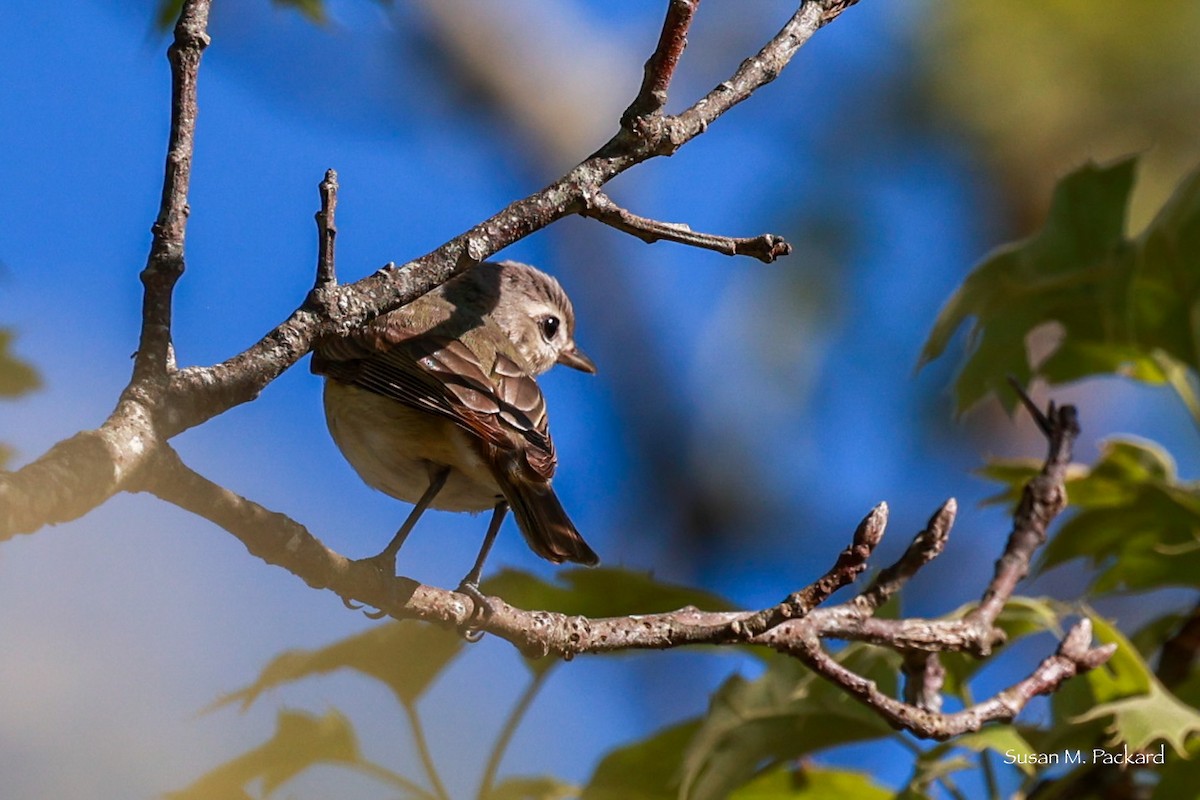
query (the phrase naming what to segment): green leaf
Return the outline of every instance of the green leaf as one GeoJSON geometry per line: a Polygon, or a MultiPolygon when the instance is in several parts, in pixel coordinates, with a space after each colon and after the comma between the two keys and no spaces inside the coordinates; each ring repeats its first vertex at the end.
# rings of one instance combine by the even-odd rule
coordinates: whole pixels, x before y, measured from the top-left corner
{"type": "MultiPolygon", "coordinates": [[[[932,768],[932,762],[944,760],[958,749],[965,749],[978,753],[990,750],[1007,758],[1011,753],[1018,768],[1027,774],[1033,774],[1035,770],[1033,762],[1039,753],[1012,725],[993,724],[973,732],[967,733],[946,742],[941,743],[921,754],[919,761],[918,773],[925,776],[947,774],[941,770],[932,768]]],[[[953,762],[956,769],[962,768],[960,759],[953,762]]]]}
{"type": "Polygon", "coordinates": [[[15,338],[11,330],[0,328],[0,397],[15,397],[32,391],[40,387],[40,380],[35,369],[27,363],[15,356],[11,351],[11,345],[15,338]]]}
{"type": "Polygon", "coordinates": [[[679,769],[684,751],[701,726],[699,720],[691,720],[664,729],[644,740],[612,751],[602,759],[580,796],[580,800],[676,800],[678,795],[679,769]]]}
{"type": "Polygon", "coordinates": [[[939,781],[949,784],[949,778],[953,773],[972,769],[975,765],[971,760],[961,755],[955,755],[944,758],[924,760],[918,759],[915,766],[914,773],[909,783],[897,797],[906,800],[928,800],[930,796],[927,791],[932,784],[939,781]]]}
{"type": "Polygon", "coordinates": [[[1175,466],[1169,454],[1155,443],[1131,440],[1112,440],[1102,444],[1100,460],[1088,470],[1076,473],[1067,483],[1067,492],[1076,513],[1066,522],[1044,550],[1038,568],[1043,571],[1076,558],[1085,558],[1097,571],[1092,587],[1095,592],[1160,588],[1167,585],[1200,586],[1200,485],[1177,481],[1175,466]]]}
{"type": "Polygon", "coordinates": [[[1180,758],[1168,754],[1168,763],[1157,770],[1160,780],[1154,791],[1153,800],[1176,800],[1194,795],[1197,786],[1200,786],[1200,740],[1193,739],[1189,744],[1187,757],[1180,758]]]}
{"type": "Polygon", "coordinates": [[[175,23],[179,16],[182,9],[184,0],[160,0],[159,4],[155,17],[155,24],[159,31],[165,31],[170,29],[175,23]]]}
{"type": "Polygon", "coordinates": [[[1043,464],[1042,460],[1027,458],[1018,459],[991,459],[981,468],[975,470],[975,474],[1003,485],[1003,491],[984,500],[985,505],[1003,504],[1014,508],[1020,499],[1024,485],[1041,471],[1043,464]]]}
{"type": "Polygon", "coordinates": [[[292,650],[275,657],[252,684],[220,698],[213,707],[239,702],[245,710],[265,691],[306,678],[342,669],[352,669],[381,681],[392,689],[401,703],[408,705],[415,702],[435,678],[462,649],[462,640],[456,633],[421,622],[407,620],[384,623],[364,632],[316,650],[292,650]]]}
{"type": "Polygon", "coordinates": [[[921,365],[943,353],[953,334],[970,318],[975,318],[968,332],[968,355],[955,384],[956,406],[960,414],[991,391],[1011,410],[1017,399],[1005,384],[1008,374],[1027,384],[1036,371],[1026,353],[1026,337],[1037,327],[1053,321],[1067,328],[1068,336],[1105,341],[1122,332],[1118,323],[1121,292],[1132,270],[1132,258],[1122,258],[1126,208],[1133,179],[1135,159],[1125,159],[1105,167],[1089,164],[1066,177],[1057,187],[1048,218],[1042,230],[1029,239],[998,250],[976,267],[940,312],[921,355],[921,365]]]}
{"type": "Polygon", "coordinates": [[[1181,702],[1160,683],[1133,646],[1116,628],[1094,613],[1089,613],[1096,639],[1103,643],[1117,643],[1117,650],[1105,667],[1090,671],[1082,677],[1097,704],[1077,716],[1074,721],[1086,723],[1111,717],[1108,729],[1110,747],[1125,746],[1132,751],[1144,750],[1153,742],[1164,740],[1181,755],[1186,754],[1185,744],[1189,736],[1200,733],[1200,713],[1181,702]]]}
{"type": "Polygon", "coordinates": [[[245,787],[253,781],[261,781],[265,794],[269,795],[281,785],[306,769],[319,764],[356,765],[362,763],[356,739],[348,720],[337,711],[330,711],[319,718],[299,712],[284,710],[278,714],[276,732],[268,741],[212,770],[185,789],[166,795],[171,800],[238,800],[251,798],[245,787]]]}
{"type": "Polygon", "coordinates": [[[832,798],[851,798],[855,800],[892,800],[894,793],[874,782],[869,775],[851,770],[843,770],[805,767],[797,770],[774,770],[765,774],[736,790],[729,796],[730,800],[828,800],[832,798]]]}
{"type": "MultiPolygon", "coordinates": [[[[1100,593],[1123,590],[1154,589],[1169,585],[1200,587],[1200,484],[1180,481],[1171,455],[1157,443],[1132,439],[1114,439],[1101,443],[1100,457],[1091,468],[1072,464],[1065,483],[1072,513],[1043,551],[1037,569],[1042,572],[1074,559],[1085,558],[1095,570],[1092,592],[1100,593]]],[[[1005,491],[989,500],[1015,503],[1022,487],[1038,466],[1029,461],[999,460],[989,463],[980,473],[1005,485],[1005,491]]]]}
{"type": "MultiPolygon", "coordinates": [[[[892,730],[881,718],[841,690],[790,659],[770,661],[767,671],[755,681],[733,676],[713,695],[708,713],[685,753],[680,795],[691,800],[717,800],[748,781],[761,769],[836,745],[890,736],[892,730]]],[[[895,696],[898,659],[894,654],[853,644],[842,651],[838,660],[850,669],[875,682],[881,692],[895,696]]]]}
{"type": "Polygon", "coordinates": [[[273,0],[274,4],[280,6],[293,8],[310,21],[319,24],[323,24],[327,19],[323,0],[273,0]]]}
{"type": "Polygon", "coordinates": [[[1187,177],[1144,232],[1135,239],[1125,238],[1126,212],[1136,160],[1129,158],[1104,167],[1089,164],[1066,177],[1058,184],[1046,224],[1035,236],[996,251],[975,268],[941,310],[923,350],[921,365],[942,354],[954,333],[969,320],[966,357],[955,383],[956,408],[960,414],[991,392],[1010,410],[1016,398],[1005,384],[1009,374],[1026,384],[1036,377],[1058,384],[1097,374],[1120,374],[1152,384],[1170,383],[1186,397],[1192,393],[1175,364],[1194,373],[1200,366],[1200,189],[1200,169],[1187,177]],[[1051,325],[1063,332],[1058,342],[1034,361],[1027,345],[1030,334],[1051,325]]]}
{"type": "MultiPolygon", "coordinates": [[[[10,330],[0,327],[0,397],[14,397],[32,391],[40,386],[40,380],[36,371],[28,364],[11,353],[11,346],[14,336],[10,330]]],[[[11,448],[0,442],[0,469],[4,469],[13,454],[11,448]]]]}
{"type": "Polygon", "coordinates": [[[509,777],[493,788],[488,794],[486,800],[564,800],[578,795],[578,787],[548,776],[536,777],[509,777]]]}

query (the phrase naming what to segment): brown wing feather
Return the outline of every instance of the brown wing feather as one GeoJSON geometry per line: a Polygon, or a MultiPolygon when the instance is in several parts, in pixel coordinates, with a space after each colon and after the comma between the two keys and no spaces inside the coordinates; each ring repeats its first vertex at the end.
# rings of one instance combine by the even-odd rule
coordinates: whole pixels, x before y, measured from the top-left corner
{"type": "Polygon", "coordinates": [[[549,434],[544,398],[535,380],[511,359],[500,353],[491,369],[485,369],[474,352],[457,339],[416,334],[390,343],[378,339],[338,340],[313,354],[312,371],[358,386],[414,408],[445,417],[498,450],[522,455],[517,461],[518,470],[526,466],[541,480],[550,480],[556,468],[556,455],[549,434]]]}

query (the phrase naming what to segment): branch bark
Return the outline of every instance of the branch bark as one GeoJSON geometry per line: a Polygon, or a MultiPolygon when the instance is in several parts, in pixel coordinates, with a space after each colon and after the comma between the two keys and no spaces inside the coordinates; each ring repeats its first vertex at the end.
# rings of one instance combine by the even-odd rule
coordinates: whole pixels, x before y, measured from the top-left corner
{"type": "MultiPolygon", "coordinates": [[[[328,549],[300,524],[210,482],[183,464],[170,448],[163,448],[136,487],[211,520],[237,536],[252,554],[292,572],[314,588],[330,589],[345,601],[369,605],[396,619],[414,619],[491,633],[510,642],[527,656],[570,658],[583,654],[645,649],[668,649],[699,644],[764,646],[795,657],[900,728],[922,737],[943,739],[977,729],[987,722],[1012,720],[1033,697],[1053,691],[1069,678],[1105,663],[1114,651],[1113,645],[1091,648],[1090,624],[1083,619],[1032,674],[990,698],[953,714],[940,714],[940,668],[934,654],[960,651],[983,658],[1005,640],[990,609],[1001,608],[1011,595],[1010,576],[1026,571],[1035,549],[1027,547],[1030,521],[1023,502],[1014,517],[1014,531],[999,562],[1004,565],[979,606],[960,619],[879,619],[874,616],[881,593],[895,590],[945,547],[955,504],[944,503],[902,556],[856,597],[837,606],[816,607],[866,567],[867,559],[883,535],[887,506],[876,507],[859,525],[853,541],[823,577],[791,594],[782,604],[755,612],[710,612],[690,607],[671,612],[630,617],[594,618],[513,607],[499,597],[487,597],[492,612],[480,620],[470,597],[403,578],[392,578],[366,564],[352,561],[328,549]],[[895,650],[921,669],[921,682],[910,688],[908,700],[887,697],[872,682],[850,671],[827,652],[824,640],[862,641],[895,650]]],[[[1046,498],[1065,497],[1063,460],[1079,430],[1070,406],[1050,414],[1049,453],[1042,470],[1024,489],[1038,508],[1054,509],[1040,524],[1048,524],[1063,504],[1045,504],[1046,498]]]]}

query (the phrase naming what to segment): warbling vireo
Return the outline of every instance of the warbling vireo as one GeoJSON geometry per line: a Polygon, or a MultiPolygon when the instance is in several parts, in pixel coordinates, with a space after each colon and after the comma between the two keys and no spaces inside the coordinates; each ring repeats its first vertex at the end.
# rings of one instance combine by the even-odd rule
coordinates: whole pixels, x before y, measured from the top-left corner
{"type": "Polygon", "coordinates": [[[476,562],[461,584],[477,596],[481,569],[509,506],[532,551],[556,564],[566,560],[594,566],[599,559],[577,531],[550,486],[557,460],[549,433],[544,397],[534,378],[558,363],[594,374],[596,365],[575,345],[573,304],[555,279],[525,264],[483,262],[407,305],[380,317],[352,336],[320,343],[314,352],[311,371],[325,376],[324,404],[329,431],[344,456],[368,485],[416,506],[387,547],[370,561],[394,574],[396,554],[425,508],[474,512],[493,509],[493,516],[476,562]]]}

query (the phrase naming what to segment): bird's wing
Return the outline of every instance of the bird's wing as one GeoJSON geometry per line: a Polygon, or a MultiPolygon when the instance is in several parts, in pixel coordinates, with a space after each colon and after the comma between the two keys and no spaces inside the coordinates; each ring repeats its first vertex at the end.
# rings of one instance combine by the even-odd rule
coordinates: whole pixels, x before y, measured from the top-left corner
{"type": "Polygon", "coordinates": [[[314,353],[313,371],[393,399],[416,409],[445,417],[508,457],[500,460],[548,481],[556,469],[556,457],[549,433],[544,398],[534,378],[509,357],[499,352],[492,364],[483,364],[474,352],[457,338],[418,334],[376,332],[366,339],[335,340],[314,353]]]}

